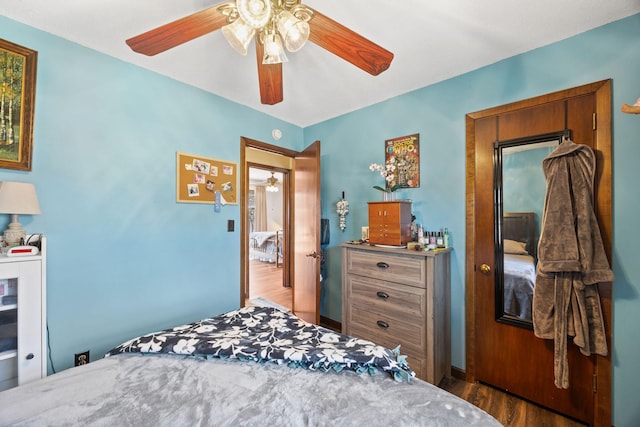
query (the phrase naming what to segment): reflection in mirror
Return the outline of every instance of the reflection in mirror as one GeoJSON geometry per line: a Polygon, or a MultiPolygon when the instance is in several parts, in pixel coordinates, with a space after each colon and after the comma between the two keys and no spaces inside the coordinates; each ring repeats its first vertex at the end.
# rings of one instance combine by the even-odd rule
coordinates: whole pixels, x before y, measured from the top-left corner
{"type": "Polygon", "coordinates": [[[521,139],[496,142],[494,159],[495,175],[494,191],[496,196],[495,232],[496,266],[495,272],[496,288],[496,319],[503,322],[532,328],[532,311],[533,291],[535,284],[535,269],[537,261],[537,247],[546,191],[546,182],[542,168],[542,161],[560,144],[563,132],[521,139]]]}

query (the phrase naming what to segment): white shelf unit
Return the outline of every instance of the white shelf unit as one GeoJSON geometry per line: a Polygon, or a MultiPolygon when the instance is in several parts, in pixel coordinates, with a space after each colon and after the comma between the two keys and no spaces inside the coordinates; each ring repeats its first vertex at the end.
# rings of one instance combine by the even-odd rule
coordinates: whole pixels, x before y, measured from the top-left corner
{"type": "MultiPolygon", "coordinates": [[[[0,284],[3,288],[3,293],[0,297],[0,391],[8,389],[47,376],[46,323],[46,237],[39,235],[41,250],[39,255],[11,257],[0,254],[0,284]],[[5,304],[2,302],[10,295],[16,295],[18,301],[5,304]]],[[[30,240],[37,240],[38,234],[30,240]]]]}

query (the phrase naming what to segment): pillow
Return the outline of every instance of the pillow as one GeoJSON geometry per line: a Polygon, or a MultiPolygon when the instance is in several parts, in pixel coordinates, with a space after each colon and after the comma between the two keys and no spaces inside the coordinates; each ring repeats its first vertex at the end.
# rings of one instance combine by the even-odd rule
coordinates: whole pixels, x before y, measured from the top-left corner
{"type": "Polygon", "coordinates": [[[507,239],[504,239],[504,253],[523,255],[528,254],[526,250],[526,243],[507,239]]]}

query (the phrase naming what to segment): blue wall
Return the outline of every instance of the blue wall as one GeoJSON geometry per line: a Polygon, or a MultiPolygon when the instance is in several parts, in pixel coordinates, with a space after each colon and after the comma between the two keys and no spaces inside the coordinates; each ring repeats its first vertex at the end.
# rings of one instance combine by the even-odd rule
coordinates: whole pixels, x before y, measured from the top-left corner
{"type": "Polygon", "coordinates": [[[175,204],[175,151],[239,161],[239,137],[245,136],[271,143],[271,128],[281,128],[285,136],[277,144],[298,150],[316,140],[322,141],[322,216],[331,219],[331,242],[327,251],[327,273],[323,314],[340,321],[340,242],[360,237],[360,227],[367,224],[366,201],[381,199],[373,185],[382,185],[380,176],[368,170],[369,163],[383,161],[383,140],[420,132],[421,144],[421,188],[400,191],[400,197],[413,199],[417,221],[433,229],[447,226],[452,233],[452,364],[464,369],[465,114],[487,108],[607,78],[613,78],[614,174],[614,379],[614,423],[619,427],[635,425],[640,418],[636,389],[640,379],[637,362],[640,351],[639,308],[640,269],[634,244],[640,240],[636,217],[640,206],[637,185],[640,175],[640,117],[619,112],[621,103],[633,103],[640,93],[640,14],[580,35],[304,129],[289,124],[1,17],[0,37],[39,51],[33,173],[0,170],[0,180],[21,180],[35,183],[44,214],[21,219],[27,231],[45,231],[49,238],[48,307],[53,360],[58,370],[71,366],[74,352],[91,349],[94,359],[114,345],[134,335],[238,307],[239,303],[239,233],[226,233],[226,219],[240,220],[238,206],[226,206],[216,215],[210,205],[175,204]],[[339,231],[335,205],[344,190],[351,205],[345,232],[339,231]]]}
{"type": "MultiPolygon", "coordinates": [[[[241,135],[271,143],[271,129],[280,128],[284,135],[279,144],[296,150],[303,139],[303,129],[258,112],[7,19],[0,17],[0,37],[38,51],[38,63],[33,162],[32,172],[0,171],[0,179],[35,183],[43,214],[20,219],[27,232],[45,232],[48,238],[48,275],[47,304],[52,360],[57,371],[73,365],[73,354],[90,349],[93,360],[100,357],[110,348],[133,336],[227,311],[240,306],[240,249],[239,226],[233,234],[226,231],[228,218],[239,222],[239,205],[226,205],[216,214],[211,204],[177,204],[175,187],[176,151],[239,162],[241,135]]],[[[2,214],[0,229],[4,229],[9,217],[2,214]]]]}
{"type": "Polygon", "coordinates": [[[640,180],[640,116],[620,113],[620,104],[634,102],[640,95],[640,14],[559,42],[336,118],[305,129],[305,141],[322,140],[323,214],[331,219],[331,244],[327,251],[326,312],[330,318],[340,319],[340,242],[360,238],[360,227],[367,224],[367,201],[380,199],[380,194],[370,187],[381,184],[379,176],[367,169],[371,162],[384,162],[384,139],[419,133],[421,146],[421,185],[419,189],[401,190],[401,198],[412,198],[417,220],[429,229],[449,228],[453,241],[451,294],[452,300],[452,362],[456,367],[465,368],[465,300],[465,114],[516,101],[609,78],[613,79],[613,128],[614,234],[613,267],[616,277],[614,288],[613,360],[614,420],[618,427],[640,424],[640,408],[637,404],[637,386],[640,382],[638,359],[640,352],[640,266],[635,245],[640,239],[640,228],[637,223],[640,201],[637,184],[640,180]],[[339,231],[335,205],[344,190],[351,205],[345,232],[339,231]]]}

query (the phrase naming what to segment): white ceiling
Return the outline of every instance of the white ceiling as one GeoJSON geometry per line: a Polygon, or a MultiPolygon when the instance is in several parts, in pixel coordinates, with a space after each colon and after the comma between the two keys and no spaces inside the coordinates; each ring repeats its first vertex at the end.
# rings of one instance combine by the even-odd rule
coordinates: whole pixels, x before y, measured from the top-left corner
{"type": "Polygon", "coordinates": [[[305,0],[306,4],[394,53],[395,57],[388,70],[374,77],[309,42],[299,52],[288,54],[289,60],[283,67],[284,102],[272,106],[260,105],[255,55],[252,48],[246,58],[238,54],[227,44],[220,30],[152,57],[134,53],[125,43],[125,39],[218,3],[224,0],[0,0],[0,14],[112,56],[184,82],[302,127],[308,126],[478,68],[640,12],[640,0],[443,0],[437,1],[415,0],[305,0]]]}

